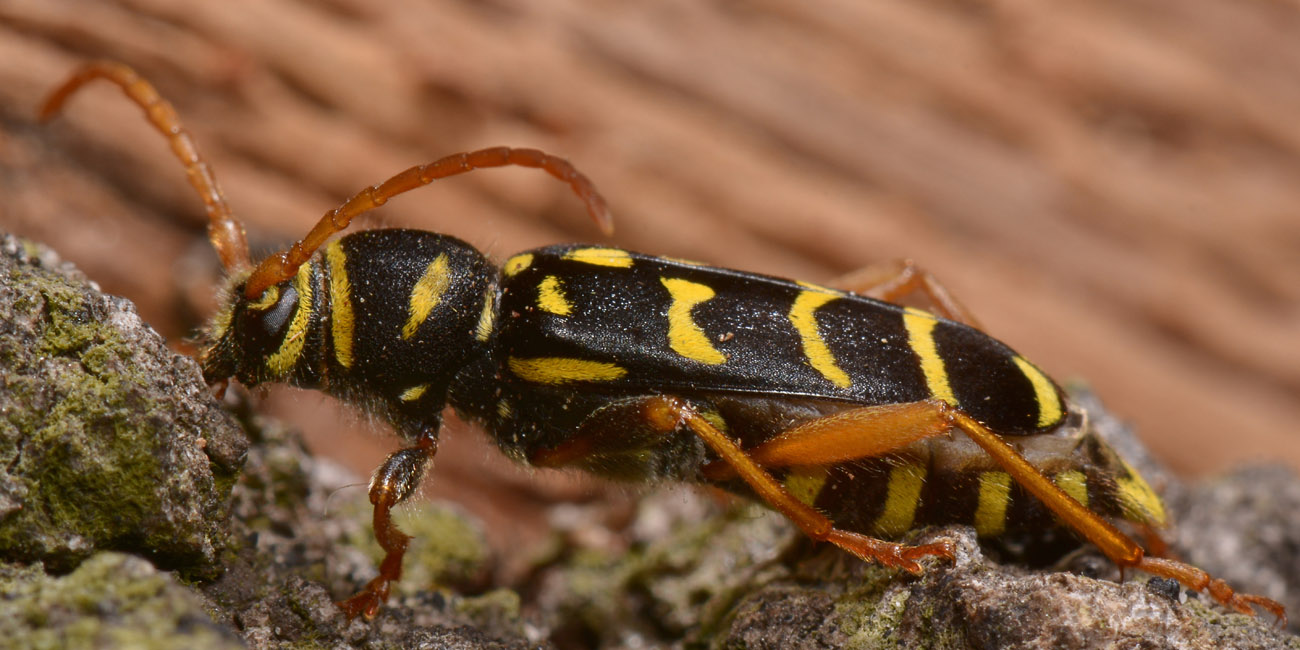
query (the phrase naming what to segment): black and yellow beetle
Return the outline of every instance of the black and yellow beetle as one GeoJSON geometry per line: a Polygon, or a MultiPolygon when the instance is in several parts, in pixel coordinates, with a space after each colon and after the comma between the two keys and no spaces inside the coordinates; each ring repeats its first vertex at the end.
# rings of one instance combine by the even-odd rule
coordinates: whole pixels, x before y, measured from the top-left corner
{"type": "Polygon", "coordinates": [[[282,382],[319,389],[384,416],[411,444],[385,460],[370,484],[376,537],[386,553],[378,576],[341,606],[348,616],[374,616],[398,578],[408,538],[393,525],[389,511],[413,492],[435,452],[444,406],[483,426],[508,456],[533,465],[579,468],[616,479],[708,482],[761,500],[786,515],[809,537],[834,544],[861,558],[918,573],[923,557],[952,558],[946,542],[911,546],[884,541],[926,524],[969,523],[983,536],[1062,524],[1085,538],[1120,566],[1172,578],[1240,612],[1252,613],[1252,604],[1283,618],[1283,606],[1262,596],[1241,594],[1189,564],[1149,556],[1105,518],[1120,518],[1147,529],[1165,524],[1162,503],[1138,474],[1090,430],[1085,415],[1034,365],[985,333],[929,274],[907,265],[859,275],[853,286],[830,288],[609,248],[567,245],[520,253],[498,268],[468,244],[449,236],[414,230],[371,230],[329,240],[358,215],[434,180],[484,167],[518,165],[541,168],[571,185],[598,224],[608,228],[606,205],[589,181],[564,160],[536,150],[497,148],[456,155],[410,169],[360,193],[323,217],[304,239],[253,267],[242,230],[171,106],[127,66],[98,62],[82,68],[50,96],[41,114],[48,119],[83,84],[102,77],[120,86],[170,142],[209,212],[209,236],[231,278],[227,302],[210,329],[200,363],[208,382],[282,382]],[[928,295],[938,315],[890,303],[917,290],[928,295]]]}

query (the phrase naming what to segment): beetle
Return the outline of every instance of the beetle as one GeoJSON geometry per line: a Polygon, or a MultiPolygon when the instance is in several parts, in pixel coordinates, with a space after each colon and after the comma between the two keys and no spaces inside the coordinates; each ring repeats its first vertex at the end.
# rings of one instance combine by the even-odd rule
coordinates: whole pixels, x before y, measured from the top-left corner
{"type": "Polygon", "coordinates": [[[409,537],[395,527],[390,510],[413,493],[434,455],[445,405],[486,429],[506,456],[536,466],[578,468],[615,479],[703,482],[758,499],[783,514],[810,538],[831,543],[862,559],[919,574],[923,558],[953,558],[948,541],[911,546],[889,540],[925,524],[968,523],[983,537],[1062,524],[1093,544],[1117,565],[1176,580],[1241,613],[1260,607],[1285,620],[1284,607],[1269,598],[1242,593],[1192,565],[1151,555],[1107,519],[1126,520],[1146,530],[1166,524],[1162,502],[1141,476],[1089,428],[1087,414],[1035,365],[987,334],[933,276],[909,263],[873,268],[834,288],[598,246],[562,245],[519,253],[498,267],[472,246],[451,236],[406,229],[368,230],[333,238],[358,216],[409,190],[474,169],[511,165],[540,168],[571,186],[600,228],[610,231],[609,210],[591,182],[567,161],[537,150],[500,147],[458,154],[414,167],[360,192],[324,216],[303,239],[253,265],[241,223],[232,215],[210,169],[169,103],[125,64],[100,62],[84,65],[48,97],[40,116],[49,120],[82,85],[100,78],[118,85],[167,139],[208,211],[210,239],[230,277],[224,305],[206,332],[200,363],[206,381],[223,388],[231,377],[248,386],[274,381],[320,390],[386,418],[410,444],[385,459],[369,483],[376,539],[386,552],[377,577],[339,605],[349,618],[375,616],[399,577],[409,537]],[[928,297],[934,312],[899,305],[896,301],[917,291],[928,297]]]}

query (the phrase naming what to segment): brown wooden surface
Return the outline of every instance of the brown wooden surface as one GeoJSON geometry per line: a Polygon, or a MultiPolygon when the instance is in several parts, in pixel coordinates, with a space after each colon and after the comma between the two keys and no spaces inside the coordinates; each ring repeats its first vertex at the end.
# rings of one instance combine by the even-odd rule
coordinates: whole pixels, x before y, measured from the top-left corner
{"type": "MultiPolygon", "coordinates": [[[[874,261],[910,256],[942,278],[994,333],[1061,379],[1084,378],[1177,470],[1202,474],[1255,458],[1300,465],[1300,5],[1280,0],[1177,0],[1024,2],[607,2],[574,0],[473,2],[232,0],[228,2],[0,0],[0,226],[56,247],[110,291],[132,298],[149,321],[174,340],[188,334],[206,309],[216,261],[202,238],[202,213],[178,166],[133,108],[108,86],[84,92],[52,126],[32,122],[38,100],[81,60],[106,57],[132,64],[174,101],[261,250],[285,243],[351,192],[408,166],[459,150],[499,144],[540,147],[566,156],[591,176],[610,200],[618,223],[614,243],[639,250],[822,282],[874,261]]],[[[574,198],[539,172],[482,172],[395,200],[370,224],[400,224],[454,233],[501,257],[530,246],[599,238],[574,198]]],[[[338,433],[366,426],[312,393],[273,401],[310,435],[317,448],[365,474],[394,440],[338,433]]],[[[524,477],[454,431],[437,463],[431,489],[475,495],[480,483],[525,485],[524,477]]],[[[557,481],[540,494],[516,491],[516,501],[587,493],[582,483],[557,481]]]]}

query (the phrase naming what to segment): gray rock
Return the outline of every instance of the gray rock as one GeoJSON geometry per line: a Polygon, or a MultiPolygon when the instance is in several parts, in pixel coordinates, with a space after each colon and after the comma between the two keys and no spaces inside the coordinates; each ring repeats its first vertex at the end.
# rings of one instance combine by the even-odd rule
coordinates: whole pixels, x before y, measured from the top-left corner
{"type": "Polygon", "coordinates": [[[47,573],[39,563],[25,566],[12,563],[0,564],[0,593],[5,594],[0,606],[0,637],[3,647],[60,650],[68,648],[104,648],[217,650],[244,647],[238,634],[230,628],[216,624],[205,612],[204,599],[169,572],[163,572],[139,557],[106,551],[93,555],[70,573],[59,577],[47,573]]]}
{"type": "Polygon", "coordinates": [[[6,235],[0,241],[0,517],[0,552],[6,559],[45,563],[51,570],[68,571],[95,552],[108,549],[131,550],[164,567],[177,567],[190,577],[215,576],[226,543],[229,494],[247,446],[241,432],[211,398],[193,360],[169,351],[159,335],[140,321],[129,301],[101,294],[70,266],[59,264],[51,253],[6,235]]]}

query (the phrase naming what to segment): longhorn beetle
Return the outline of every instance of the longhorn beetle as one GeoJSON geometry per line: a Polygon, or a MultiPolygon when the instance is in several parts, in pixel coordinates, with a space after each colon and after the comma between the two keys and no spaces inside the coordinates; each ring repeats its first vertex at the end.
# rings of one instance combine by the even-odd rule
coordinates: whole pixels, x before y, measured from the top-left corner
{"type": "Polygon", "coordinates": [[[1082,411],[1036,366],[976,328],[974,321],[932,276],[908,264],[869,270],[843,286],[831,288],[603,247],[564,244],[517,254],[497,268],[467,243],[446,235],[403,229],[366,230],[329,241],[357,216],[404,192],[473,169],[512,165],[540,168],[571,186],[600,228],[610,232],[609,210],[591,182],[563,159],[532,149],[493,148],[458,154],[406,170],[330,210],[303,239],[253,265],[242,228],[169,102],[124,64],[86,64],[50,95],[40,114],[46,120],[81,86],[101,77],[119,86],[167,139],[207,209],[209,237],[230,277],[225,303],[207,331],[200,363],[209,384],[281,382],[321,390],[385,417],[410,443],[384,460],[369,485],[375,536],[386,553],[377,577],[340,606],[349,618],[375,615],[399,576],[409,537],[395,527],[390,510],[414,492],[436,451],[441,413],[446,405],[487,429],[505,455],[541,467],[572,467],[623,480],[666,479],[710,483],[760,500],[782,513],[813,540],[827,541],[862,559],[918,574],[924,557],[953,558],[949,542],[910,546],[887,541],[926,524],[969,523],[982,537],[1061,524],[1083,536],[1119,566],[1171,578],[1241,613],[1258,606],[1284,620],[1284,607],[1269,598],[1240,593],[1192,565],[1151,556],[1105,518],[1121,518],[1148,530],[1165,524],[1163,505],[1141,476],[1092,431],[1082,411]],[[928,295],[937,315],[891,302],[915,291],[928,295]]]}

